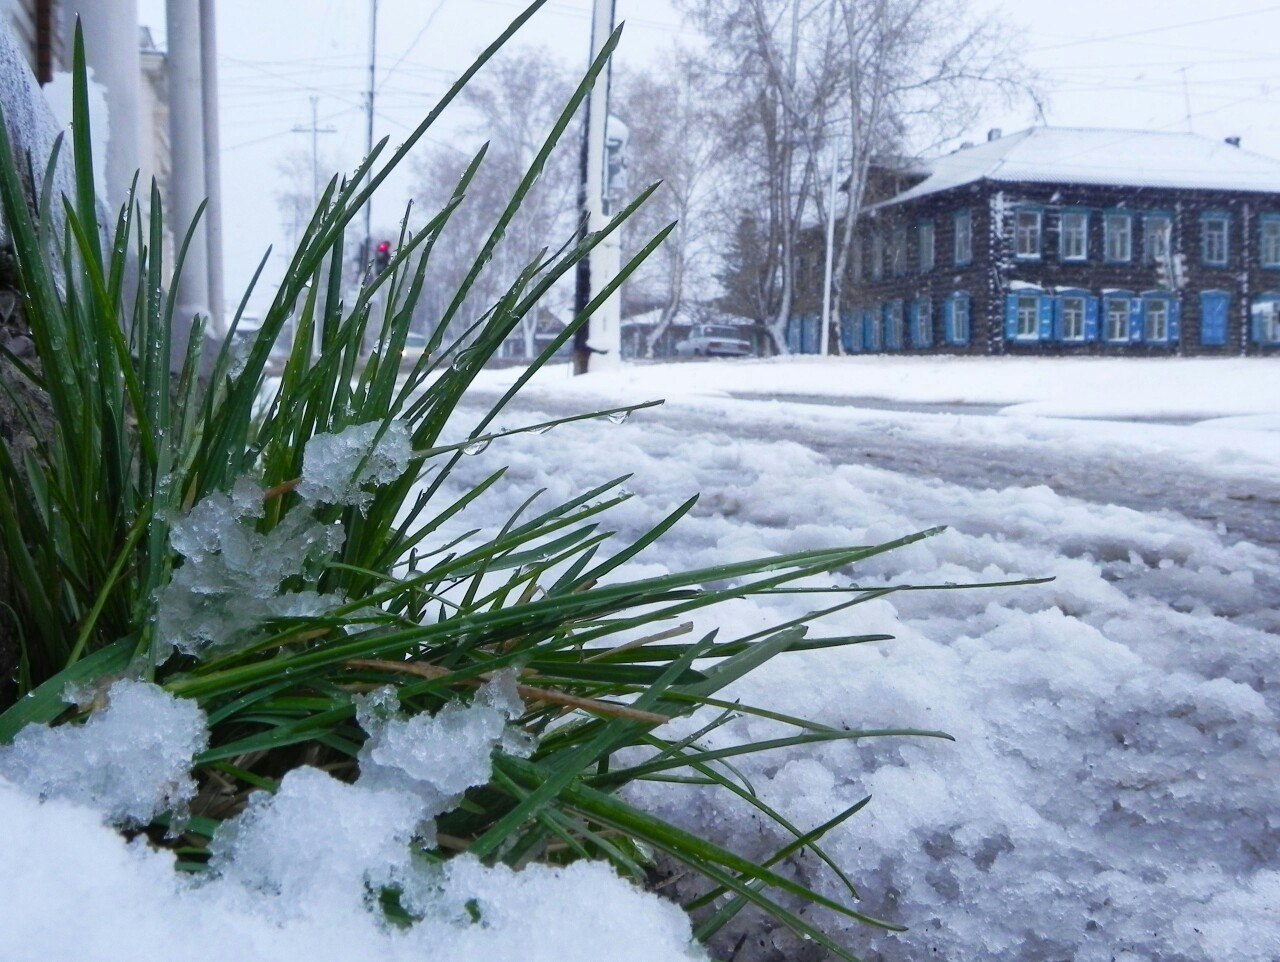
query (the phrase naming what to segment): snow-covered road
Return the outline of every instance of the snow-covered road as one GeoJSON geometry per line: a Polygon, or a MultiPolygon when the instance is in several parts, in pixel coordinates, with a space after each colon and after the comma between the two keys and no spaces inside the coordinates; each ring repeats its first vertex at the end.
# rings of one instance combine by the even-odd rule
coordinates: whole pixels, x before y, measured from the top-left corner
{"type": "MultiPolygon", "coordinates": [[[[497,523],[537,487],[561,498],[628,471],[636,498],[611,518],[622,537],[633,536],[695,490],[703,493],[695,513],[632,566],[631,575],[774,552],[881,541],[940,523],[946,533],[858,569],[858,584],[959,583],[1052,575],[1049,586],[898,594],[828,618],[819,634],[885,631],[897,637],[883,646],[790,655],[737,687],[742,699],[847,728],[909,725],[946,729],[957,743],[891,741],[809,745],[739,765],[761,798],[804,827],[819,824],[867,793],[872,805],[828,839],[827,849],[860,883],[866,908],[912,927],[903,937],[846,928],[848,945],[865,958],[1030,962],[1106,960],[1274,962],[1280,955],[1280,819],[1274,795],[1280,755],[1280,555],[1275,518],[1280,488],[1258,470],[1255,450],[1216,438],[1207,453],[1194,428],[1126,425],[1091,430],[1038,418],[949,417],[716,398],[714,405],[683,399],[619,425],[598,422],[508,439],[465,461],[460,482],[507,464],[512,485],[484,510],[497,523]]],[[[740,804],[664,783],[641,790],[663,815],[762,857],[785,842],[740,804]]],[[[800,595],[727,605],[697,625],[736,636],[817,606],[800,595]]],[[[589,408],[582,396],[535,388],[503,421],[509,425],[589,408]]],[[[808,959],[803,946],[754,930],[734,959],[808,959]]],[[[712,735],[713,742],[777,735],[771,724],[745,717],[712,735]]],[[[809,859],[794,869],[835,896],[840,887],[809,859]]],[[[479,413],[488,393],[480,392],[462,414],[479,413]]]]}

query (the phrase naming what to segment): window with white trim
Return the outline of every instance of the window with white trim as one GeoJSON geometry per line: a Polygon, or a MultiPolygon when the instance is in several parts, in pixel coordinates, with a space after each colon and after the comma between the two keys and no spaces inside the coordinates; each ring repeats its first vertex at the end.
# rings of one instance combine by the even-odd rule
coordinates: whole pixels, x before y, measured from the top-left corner
{"type": "Polygon", "coordinates": [[[903,347],[904,321],[904,305],[902,300],[893,300],[888,306],[886,336],[886,346],[895,349],[903,347]]]}
{"type": "Polygon", "coordinates": [[[1037,338],[1039,333],[1039,295],[1018,295],[1016,305],[1016,314],[1017,320],[1016,337],[1021,338],[1037,338]]]}
{"type": "Polygon", "coordinates": [[[893,276],[903,276],[907,270],[907,237],[905,225],[899,223],[894,225],[891,236],[891,268],[893,276]]]}
{"type": "Polygon", "coordinates": [[[884,265],[885,255],[883,234],[879,230],[872,232],[871,243],[871,271],[873,280],[881,280],[884,276],[884,265]]]}
{"type": "Polygon", "coordinates": [[[1113,297],[1106,299],[1106,311],[1105,336],[1107,341],[1128,341],[1130,336],[1130,303],[1128,298],[1113,297]]]}
{"type": "Polygon", "coordinates": [[[1021,259],[1040,259],[1041,253],[1042,213],[1039,209],[1019,209],[1015,215],[1015,252],[1017,257],[1021,259]]]}
{"type": "Polygon", "coordinates": [[[918,226],[919,269],[921,273],[928,273],[933,270],[935,262],[935,224],[931,221],[923,221],[918,226]]]}
{"type": "Polygon", "coordinates": [[[932,299],[926,296],[921,296],[917,301],[915,317],[915,330],[913,334],[913,344],[917,347],[926,347],[932,343],[933,307],[932,299]]]}
{"type": "Polygon", "coordinates": [[[851,254],[851,274],[853,282],[859,284],[864,280],[863,268],[863,240],[860,236],[854,238],[851,254]]]}
{"type": "Polygon", "coordinates": [[[1129,262],[1132,258],[1132,217],[1126,213],[1108,213],[1104,217],[1105,259],[1112,262],[1129,262]]]}
{"type": "Polygon", "coordinates": [[[1063,211],[1060,216],[1059,255],[1062,261],[1083,261],[1087,259],[1087,237],[1088,215],[1086,211],[1063,211]]]}
{"type": "Polygon", "coordinates": [[[1151,214],[1144,217],[1144,262],[1151,264],[1161,264],[1167,261],[1171,254],[1172,218],[1166,214],[1151,214]]]}
{"type": "Polygon", "coordinates": [[[972,259],[972,213],[967,209],[957,212],[954,216],[954,264],[963,265],[971,263],[972,259]]]}
{"type": "Polygon", "coordinates": [[[1061,336],[1063,340],[1073,341],[1084,339],[1085,327],[1085,301],[1083,297],[1072,296],[1062,298],[1062,325],[1061,336]]]}
{"type": "Polygon", "coordinates": [[[1204,216],[1201,222],[1202,236],[1202,258],[1205,264],[1222,266],[1227,264],[1229,255],[1228,239],[1229,219],[1225,214],[1213,214],[1204,216]]]}
{"type": "Polygon", "coordinates": [[[1261,266],[1269,268],[1280,268],[1280,215],[1263,215],[1260,224],[1260,233],[1259,254],[1261,266]]]}
{"type": "Polygon", "coordinates": [[[1148,341],[1168,341],[1169,331],[1168,325],[1169,317],[1169,309],[1168,302],[1160,297],[1146,300],[1145,307],[1145,323],[1144,338],[1148,341]]]}
{"type": "Polygon", "coordinates": [[[1271,296],[1264,298],[1259,298],[1253,305],[1255,340],[1265,344],[1280,344],[1280,299],[1271,296]]]}
{"type": "Polygon", "coordinates": [[[963,293],[953,294],[952,309],[952,317],[951,342],[957,344],[967,344],[970,337],[970,322],[971,304],[969,296],[963,293]]]}

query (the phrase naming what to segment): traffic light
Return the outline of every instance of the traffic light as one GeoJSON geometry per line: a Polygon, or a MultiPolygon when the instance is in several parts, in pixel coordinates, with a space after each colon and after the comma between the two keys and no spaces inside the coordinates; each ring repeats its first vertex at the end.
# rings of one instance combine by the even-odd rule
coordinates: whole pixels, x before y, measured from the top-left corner
{"type": "Polygon", "coordinates": [[[374,261],[375,272],[380,273],[386,270],[389,265],[391,257],[391,246],[390,242],[385,240],[379,242],[376,247],[376,251],[374,261]]]}

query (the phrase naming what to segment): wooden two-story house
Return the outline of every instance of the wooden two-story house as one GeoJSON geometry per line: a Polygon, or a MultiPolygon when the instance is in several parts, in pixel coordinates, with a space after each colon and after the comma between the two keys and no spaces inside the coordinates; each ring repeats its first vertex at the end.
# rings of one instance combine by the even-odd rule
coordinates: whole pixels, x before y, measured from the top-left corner
{"type": "MultiPolygon", "coordinates": [[[[985,143],[966,147],[924,165],[908,188],[865,209],[860,219],[839,321],[844,351],[956,352],[980,354],[1219,355],[1280,354],[1280,162],[1226,142],[1185,133],[1038,127],[1004,137],[994,130],[985,143]]],[[[794,348],[812,342],[812,322],[797,324],[794,348]]]]}

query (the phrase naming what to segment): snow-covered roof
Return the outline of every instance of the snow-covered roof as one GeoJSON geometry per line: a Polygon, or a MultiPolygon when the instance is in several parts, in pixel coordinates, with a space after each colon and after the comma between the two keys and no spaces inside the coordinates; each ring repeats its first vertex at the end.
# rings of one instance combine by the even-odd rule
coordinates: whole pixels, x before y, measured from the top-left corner
{"type": "Polygon", "coordinates": [[[926,162],[930,173],[924,181],[878,206],[893,204],[983,180],[1006,182],[1028,182],[1280,192],[1280,161],[1215,139],[1189,133],[1115,129],[1036,127],[956,151],[926,162]]]}

